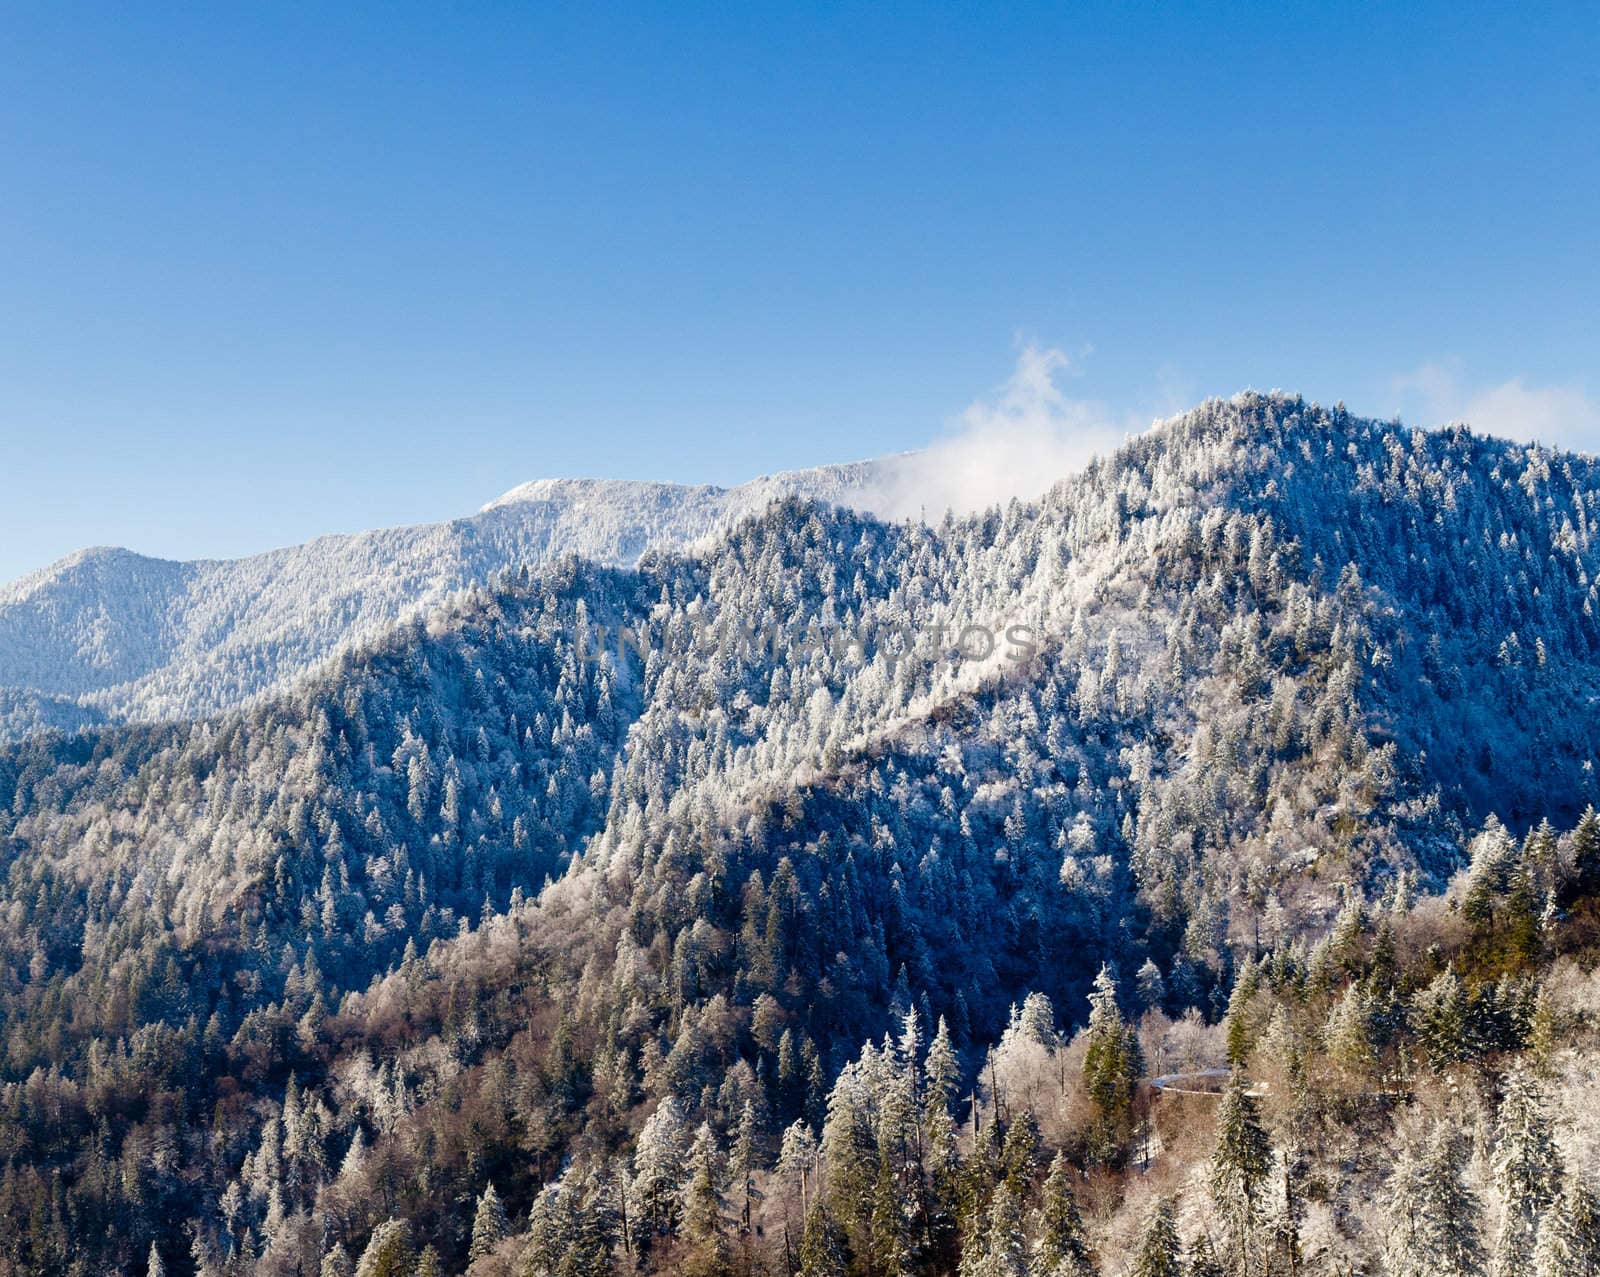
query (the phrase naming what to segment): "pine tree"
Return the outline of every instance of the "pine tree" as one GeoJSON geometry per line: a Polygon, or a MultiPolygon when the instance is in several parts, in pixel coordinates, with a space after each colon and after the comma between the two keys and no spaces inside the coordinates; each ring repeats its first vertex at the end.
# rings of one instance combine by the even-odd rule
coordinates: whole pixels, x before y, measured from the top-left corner
{"type": "Polygon", "coordinates": [[[376,1226],[356,1266],[355,1277],[408,1277],[413,1257],[409,1228],[403,1220],[390,1219],[376,1226]]]}
{"type": "Polygon", "coordinates": [[[1037,1217],[1037,1239],[1034,1270],[1040,1277],[1093,1277],[1096,1271],[1092,1252],[1071,1185],[1072,1169],[1064,1154],[1058,1152],[1052,1162],[1042,1189],[1042,1201],[1037,1217]]]}
{"type": "Polygon", "coordinates": [[[1019,1200],[1025,1200],[1031,1195],[1039,1157],[1041,1139],[1037,1121],[1032,1112],[1025,1109],[1015,1115],[1005,1133],[1001,1156],[1003,1173],[1019,1200]]]}
{"type": "Polygon", "coordinates": [[[609,1272],[612,1252],[623,1239],[623,1223],[626,1207],[622,1190],[622,1177],[608,1163],[599,1163],[588,1169],[575,1189],[579,1199],[576,1224],[576,1241],[573,1247],[574,1266],[580,1271],[609,1272]]]}
{"type": "Polygon", "coordinates": [[[1209,1238],[1202,1234],[1195,1239],[1190,1249],[1188,1261],[1188,1277],[1226,1277],[1221,1263],[1209,1238]]]}
{"type": "Polygon", "coordinates": [[[1139,1001],[1145,1011],[1160,1010],[1165,1000],[1166,994],[1165,983],[1160,969],[1153,959],[1147,958],[1136,973],[1136,984],[1139,1001]]]}
{"type": "Polygon", "coordinates": [[[1543,949],[1543,898],[1536,890],[1531,866],[1524,860],[1518,864],[1511,875],[1510,886],[1505,900],[1503,921],[1505,949],[1516,969],[1525,969],[1539,958],[1543,949]]]}
{"type": "Polygon", "coordinates": [[[947,1267],[954,1256],[958,1234],[964,1176],[956,1127],[946,1103],[936,1097],[930,1080],[929,1094],[926,1098],[926,1189],[927,1247],[932,1256],[947,1267]]]}
{"type": "Polygon", "coordinates": [[[1495,1183],[1501,1195],[1503,1212],[1491,1259],[1491,1270],[1495,1277],[1521,1277],[1530,1271],[1540,1220],[1554,1200],[1561,1176],[1560,1161],[1544,1099],[1535,1077],[1520,1067],[1514,1067],[1506,1076],[1497,1122],[1497,1141],[1492,1158],[1495,1183]]]}
{"type": "Polygon", "coordinates": [[[688,1158],[689,1179],[683,1190],[682,1235],[687,1247],[687,1255],[681,1266],[684,1272],[699,1277],[714,1277],[727,1271],[730,1253],[725,1230],[721,1161],[715,1137],[709,1125],[703,1123],[698,1130],[688,1158]]]}
{"type": "Polygon", "coordinates": [[[817,1143],[810,1130],[803,1121],[796,1121],[784,1131],[777,1163],[775,1168],[778,1173],[798,1180],[802,1199],[802,1218],[809,1218],[810,1210],[809,1190],[811,1177],[818,1155],[817,1143]]]}
{"type": "Polygon", "coordinates": [[[1049,1048],[1057,1045],[1057,1037],[1053,1007],[1049,998],[1041,992],[1034,991],[1027,994],[1017,1019],[1017,1028],[1025,1037],[1049,1048]]]}
{"type": "Polygon", "coordinates": [[[320,1277],[353,1277],[354,1265],[348,1253],[342,1245],[334,1244],[325,1255],[320,1266],[320,1277]]]}
{"type": "Polygon", "coordinates": [[[959,1081],[960,1069],[945,1019],[941,1016],[938,1022],[936,1034],[929,1048],[924,1065],[925,1088],[924,1103],[929,1111],[936,1104],[947,1108],[954,1096],[959,1081]]]}
{"type": "Polygon", "coordinates": [[[433,1245],[429,1244],[422,1251],[412,1272],[410,1277],[444,1277],[444,1271],[442,1261],[437,1250],[433,1245]]]}
{"type": "Polygon", "coordinates": [[[1372,1040],[1370,1013],[1362,985],[1357,981],[1347,986],[1344,994],[1331,1012],[1323,1033],[1324,1046],[1330,1059],[1358,1080],[1365,1078],[1376,1061],[1372,1040]]]}
{"type": "Polygon", "coordinates": [[[754,1101],[747,1098],[742,1108],[730,1161],[733,1186],[738,1195],[740,1232],[748,1233],[751,1227],[753,1203],[756,1197],[755,1176],[758,1169],[757,1141],[758,1137],[758,1123],[754,1101]]]}
{"type": "Polygon", "coordinates": [[[828,1211],[825,1203],[819,1201],[813,1204],[806,1221],[800,1252],[799,1277],[846,1277],[849,1265],[849,1254],[843,1233],[828,1211]]]}
{"type": "Polygon", "coordinates": [[[1417,1033],[1425,1049],[1430,1065],[1441,1073],[1451,1065],[1467,1058],[1469,1051],[1467,1031],[1467,994],[1453,967],[1448,967],[1417,996],[1415,1010],[1417,1033]]]}
{"type": "Polygon", "coordinates": [[[887,1158],[880,1158],[879,1172],[874,1188],[870,1224],[870,1238],[872,1270],[876,1277],[906,1277],[911,1271],[911,1246],[905,1217],[896,1183],[887,1158]]]}
{"type": "Polygon", "coordinates": [[[1228,1064],[1233,1068],[1241,1070],[1247,1062],[1253,1043],[1253,1038],[1249,1017],[1251,1003],[1257,990],[1258,981],[1256,964],[1247,959],[1238,972],[1230,996],[1225,1020],[1228,1064]]]}
{"type": "Polygon", "coordinates": [[[502,1204],[494,1185],[490,1183],[478,1200],[473,1226],[469,1255],[469,1259],[474,1261],[492,1254],[509,1233],[509,1224],[502,1204]]]}
{"type": "Polygon", "coordinates": [[[843,1069],[827,1098],[827,1115],[820,1144],[826,1185],[834,1218],[856,1239],[860,1225],[870,1209],[878,1162],[877,1144],[868,1111],[871,1101],[870,1079],[877,1068],[877,1051],[869,1043],[863,1050],[860,1061],[843,1069]]]}
{"type": "Polygon", "coordinates": [[[146,1277],[166,1277],[166,1271],[156,1244],[152,1242],[148,1253],[146,1269],[146,1277]]]}
{"type": "Polygon", "coordinates": [[[577,1194],[569,1183],[570,1173],[559,1182],[546,1186],[535,1199],[530,1212],[528,1238],[523,1257],[521,1277],[558,1277],[560,1267],[566,1257],[576,1257],[581,1251],[581,1224],[575,1201],[577,1194]]]}
{"type": "Polygon", "coordinates": [[[1096,1160],[1112,1164],[1119,1163],[1131,1134],[1133,1090],[1141,1067],[1136,1033],[1125,1023],[1117,1003],[1114,983],[1109,967],[1103,964],[1091,992],[1083,1077],[1096,1116],[1090,1135],[1090,1153],[1096,1160]]]}
{"type": "Polygon", "coordinates": [[[1469,849],[1470,859],[1462,905],[1462,915],[1482,931],[1490,925],[1500,899],[1508,887],[1512,871],[1517,861],[1517,848],[1498,819],[1491,815],[1480,833],[1473,839],[1469,849]]]}
{"type": "Polygon", "coordinates": [[[1230,1078],[1218,1112],[1216,1142],[1209,1170],[1210,1194],[1221,1223],[1223,1260],[1231,1272],[1257,1267],[1264,1185],[1272,1166],[1272,1147],[1259,1118],[1256,1101],[1249,1093],[1244,1078],[1236,1072],[1230,1078]]]}
{"type": "Polygon", "coordinates": [[[1388,1229],[1384,1250],[1385,1266],[1391,1277],[1470,1277],[1483,1271],[1484,1253],[1478,1230],[1479,1204],[1465,1177],[1466,1163],[1465,1138],[1448,1126],[1440,1123],[1423,1146],[1402,1149],[1386,1187],[1388,1229]]]}
{"type": "Polygon", "coordinates": [[[987,1211],[981,1220],[975,1220],[960,1262],[959,1277],[1026,1277],[1029,1271],[1021,1208],[1016,1195],[1007,1184],[1001,1182],[995,1188],[987,1211]]]}
{"type": "Polygon", "coordinates": [[[1183,1277],[1183,1269],[1180,1240],[1170,1199],[1158,1198],[1148,1211],[1142,1224],[1129,1277],[1183,1277]]]}
{"type": "Polygon", "coordinates": [[[1580,897],[1600,894],[1600,816],[1591,804],[1585,810],[1571,836],[1571,850],[1573,858],[1573,895],[1580,897]]]}
{"type": "Polygon", "coordinates": [[[1540,1224],[1533,1254],[1533,1277],[1571,1277],[1575,1274],[1600,1273],[1600,1202],[1579,1173],[1571,1172],[1564,1179],[1560,1196],[1545,1214],[1540,1224]]]}
{"type": "Polygon", "coordinates": [[[1469,1277],[1483,1271],[1483,1241],[1478,1232],[1478,1196],[1467,1181],[1467,1161],[1466,1140],[1441,1124],[1429,1145],[1422,1189],[1422,1206],[1431,1220],[1436,1234],[1429,1277],[1469,1277]]]}
{"type": "Polygon", "coordinates": [[[1279,1158],[1279,1191],[1274,1191],[1267,1214],[1266,1229],[1270,1265],[1275,1272],[1280,1267],[1289,1272],[1299,1272],[1301,1268],[1301,1231],[1305,1215],[1305,1204],[1301,1187],[1305,1169],[1305,1161],[1298,1151],[1291,1147],[1283,1151],[1279,1158]]]}
{"type": "Polygon", "coordinates": [[[633,1231],[635,1248],[641,1253],[647,1253],[654,1241],[675,1232],[679,1223],[681,1190],[686,1178],[687,1139],[684,1122],[676,1100],[670,1096],[662,1100],[645,1124],[637,1138],[634,1159],[635,1171],[629,1197],[632,1206],[630,1224],[633,1231]]]}

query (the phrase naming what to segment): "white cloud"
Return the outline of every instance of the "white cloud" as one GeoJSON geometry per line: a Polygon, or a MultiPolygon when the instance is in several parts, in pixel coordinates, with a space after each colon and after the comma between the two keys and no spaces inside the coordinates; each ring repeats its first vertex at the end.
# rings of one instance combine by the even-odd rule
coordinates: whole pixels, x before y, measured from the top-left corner
{"type": "Polygon", "coordinates": [[[938,518],[948,508],[962,514],[1017,498],[1034,499],[1062,478],[1082,468],[1094,456],[1113,451],[1134,428],[1130,420],[1118,421],[1103,403],[1068,398],[1059,380],[1074,369],[1074,361],[1062,350],[1029,344],[1021,348],[1012,376],[988,396],[972,403],[944,436],[923,449],[896,459],[893,477],[863,499],[860,504],[887,518],[919,517],[938,518]]]}
{"type": "Polygon", "coordinates": [[[1430,426],[1460,420],[1482,433],[1583,451],[1600,451],[1600,407],[1579,386],[1530,386],[1522,376],[1491,386],[1468,387],[1464,384],[1458,361],[1429,362],[1393,380],[1393,389],[1402,402],[1402,415],[1430,426]]]}

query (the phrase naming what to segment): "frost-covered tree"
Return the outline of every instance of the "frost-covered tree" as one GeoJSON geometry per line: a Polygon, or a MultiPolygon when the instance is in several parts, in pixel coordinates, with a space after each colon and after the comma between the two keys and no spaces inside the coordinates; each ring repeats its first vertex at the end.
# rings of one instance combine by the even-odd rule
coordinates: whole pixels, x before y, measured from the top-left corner
{"type": "Polygon", "coordinates": [[[475,1260],[492,1254],[509,1233],[509,1226],[504,1207],[494,1186],[491,1182],[478,1199],[473,1222],[469,1258],[475,1260]]]}
{"type": "Polygon", "coordinates": [[[723,1160],[710,1124],[701,1123],[687,1157],[688,1180],[683,1187],[681,1232],[686,1250],[682,1265],[685,1272],[710,1277],[727,1271],[731,1252],[726,1234],[725,1203],[723,1192],[723,1160]]]}
{"type": "Polygon", "coordinates": [[[816,1203],[807,1218],[799,1256],[799,1277],[846,1277],[849,1265],[849,1254],[844,1234],[832,1217],[825,1204],[816,1203]]]}
{"type": "Polygon", "coordinates": [[[1083,1081],[1096,1116],[1091,1138],[1091,1152],[1099,1161],[1118,1162],[1131,1135],[1133,1090],[1142,1067],[1137,1036],[1123,1018],[1117,1000],[1114,981],[1109,966],[1102,965],[1091,992],[1086,1045],[1083,1061],[1083,1081]]]}
{"type": "Polygon", "coordinates": [[[655,1241],[676,1232],[681,1216],[681,1194],[686,1178],[689,1137],[677,1100],[669,1096],[662,1100],[638,1135],[634,1155],[634,1173],[630,1191],[631,1211],[630,1223],[636,1248],[646,1253],[655,1241]]]}
{"type": "Polygon", "coordinates": [[[959,1277],[1028,1277],[1029,1269],[1026,1239],[1021,1208],[1016,1195],[1009,1185],[1002,1182],[995,1190],[980,1229],[975,1231],[963,1252],[959,1277]]]}
{"type": "Polygon", "coordinates": [[[1094,1257],[1072,1188],[1072,1167],[1063,1154],[1056,1153],[1042,1187],[1035,1229],[1036,1239],[1032,1269],[1039,1277],[1093,1277],[1096,1272],[1094,1257]]]}
{"type": "Polygon", "coordinates": [[[1502,1214],[1491,1257],[1491,1271],[1498,1277],[1512,1277],[1529,1272],[1541,1220],[1554,1201],[1561,1182],[1561,1160],[1542,1089],[1531,1072],[1515,1066],[1506,1075],[1496,1123],[1496,1139],[1492,1159],[1495,1185],[1501,1197],[1502,1214]]]}
{"type": "Polygon", "coordinates": [[[1466,1139],[1443,1123],[1435,1128],[1425,1145],[1402,1148],[1389,1179],[1386,1205],[1387,1231],[1383,1257],[1390,1277],[1468,1277],[1483,1270],[1484,1254],[1479,1231],[1479,1203],[1466,1178],[1466,1139]]]}
{"type": "Polygon", "coordinates": [[[1207,1177],[1211,1200],[1219,1223],[1218,1233],[1223,1261],[1230,1270],[1241,1271],[1254,1266],[1261,1247],[1265,1184],[1272,1168],[1271,1142],[1260,1120],[1258,1105],[1241,1073],[1231,1074],[1218,1111],[1216,1139],[1207,1177]]]}
{"type": "Polygon", "coordinates": [[[1591,1188],[1577,1172],[1570,1172],[1564,1177],[1560,1195],[1548,1209],[1540,1222],[1532,1259],[1533,1277],[1570,1277],[1574,1274],[1600,1272],[1600,1202],[1591,1188]]]}
{"type": "Polygon", "coordinates": [[[405,1221],[391,1219],[377,1225],[356,1265],[355,1277],[408,1277],[414,1254],[412,1246],[410,1230],[405,1221]]]}
{"type": "Polygon", "coordinates": [[[1130,1268],[1130,1277],[1183,1277],[1183,1265],[1180,1241],[1171,1200],[1167,1198],[1158,1198],[1149,1209],[1142,1224],[1130,1268]]]}

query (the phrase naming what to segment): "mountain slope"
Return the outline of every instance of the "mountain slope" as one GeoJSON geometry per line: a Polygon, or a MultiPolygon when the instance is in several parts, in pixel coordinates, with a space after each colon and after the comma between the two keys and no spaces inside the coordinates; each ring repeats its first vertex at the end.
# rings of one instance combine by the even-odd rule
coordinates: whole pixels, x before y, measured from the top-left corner
{"type": "MultiPolygon", "coordinates": [[[[882,1152],[911,1195],[930,1188],[879,1128],[852,1129],[854,1098],[882,1092],[882,1057],[860,1050],[914,1010],[925,1033],[945,1018],[960,1081],[1000,1112],[977,1068],[1030,990],[1077,1009],[1105,961],[1125,1003],[1137,970],[1151,1009],[1193,1014],[1191,1037],[1205,1040],[1255,962],[1308,1003],[1353,966],[1367,905],[1443,888],[1490,809],[1523,828],[1545,813],[1567,825],[1592,797],[1600,634],[1592,612],[1600,474],[1592,462],[1456,432],[1412,433],[1282,397],[1247,396],[1187,413],[1060,485],[1041,502],[933,526],[896,526],[790,499],[684,553],[609,572],[563,560],[474,591],[256,706],[208,721],[38,737],[1,751],[0,1101],[8,1106],[0,1203],[26,1225],[0,1238],[0,1258],[21,1270],[130,1269],[152,1241],[206,1273],[315,1271],[334,1245],[359,1253],[399,1220],[464,1270],[477,1198],[492,1180],[519,1229],[568,1208],[544,1196],[564,1172],[594,1223],[623,1185],[634,1208],[664,1178],[672,1188],[624,1253],[616,1230],[588,1271],[695,1269],[677,1197],[695,1124],[728,1146],[748,1122],[761,1182],[778,1194],[780,1133],[797,1120],[824,1134],[833,1167],[850,1146],[882,1152]],[[644,629],[643,656],[616,635],[644,629]]],[[[1104,1173],[1130,1157],[1127,1126],[1072,1126],[1057,1146],[1104,1173]]],[[[1497,851],[1489,894],[1556,899],[1554,850],[1517,870],[1497,851]]],[[[1524,990],[1483,992],[1501,1025],[1526,1022],[1524,990]]],[[[920,1269],[946,1273],[929,1224],[920,1269]]],[[[1000,1152],[976,1143],[961,1154],[978,1171],[1000,1152]]]]}
{"type": "Polygon", "coordinates": [[[404,618],[436,607],[454,592],[487,581],[497,573],[571,553],[604,564],[629,566],[650,549],[679,549],[788,494],[833,501],[870,500],[893,468],[892,459],[769,476],[732,489],[598,480],[538,481],[512,490],[473,516],[444,523],[319,538],[306,544],[232,561],[167,562],[116,549],[84,550],[0,590],[0,688],[12,702],[0,716],[0,732],[13,736],[42,722],[70,728],[92,719],[154,720],[214,713],[291,682],[342,648],[375,638],[404,618]]]}

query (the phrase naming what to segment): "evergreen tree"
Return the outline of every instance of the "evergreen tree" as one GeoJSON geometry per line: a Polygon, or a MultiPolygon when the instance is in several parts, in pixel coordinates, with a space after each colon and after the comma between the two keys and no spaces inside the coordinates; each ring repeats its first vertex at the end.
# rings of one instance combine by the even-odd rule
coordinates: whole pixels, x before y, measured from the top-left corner
{"type": "Polygon", "coordinates": [[[1029,993],[1025,999],[1017,1018],[1017,1030],[1026,1038],[1048,1047],[1057,1046],[1057,1037],[1053,1007],[1049,998],[1042,992],[1035,991],[1029,993]]]}
{"type": "Polygon", "coordinates": [[[858,1064],[845,1067],[828,1096],[826,1121],[822,1132],[821,1151],[827,1190],[834,1218],[859,1242],[859,1229],[870,1210],[878,1166],[878,1148],[868,1110],[871,1103],[870,1079],[878,1067],[877,1051],[868,1043],[858,1064]]]}
{"type": "Polygon", "coordinates": [[[633,1181],[629,1195],[631,1206],[630,1226],[634,1233],[634,1246],[641,1253],[647,1253],[656,1240],[676,1232],[681,1214],[681,1191],[685,1181],[688,1142],[681,1111],[675,1099],[669,1096],[661,1101],[640,1132],[635,1145],[633,1181]]]}
{"type": "Polygon", "coordinates": [[[1056,1153],[1042,1188],[1042,1202],[1037,1215],[1034,1271],[1038,1277],[1094,1277],[1096,1272],[1093,1255],[1071,1185],[1072,1169],[1064,1154],[1056,1153]]]}
{"type": "Polygon", "coordinates": [[[1279,1158],[1279,1191],[1274,1192],[1267,1214],[1266,1233],[1270,1266],[1275,1270],[1280,1267],[1289,1272],[1299,1272],[1301,1268],[1301,1230],[1305,1215],[1305,1204],[1301,1186],[1306,1167],[1304,1159],[1295,1148],[1284,1149],[1279,1158]]]}
{"type": "Polygon", "coordinates": [[[567,1183],[571,1173],[558,1183],[546,1186],[535,1199],[530,1211],[528,1241],[524,1250],[521,1277],[561,1277],[561,1266],[567,1257],[576,1257],[582,1253],[581,1221],[573,1187],[567,1183]]]}
{"type": "Polygon", "coordinates": [[[1384,1262],[1390,1277],[1468,1277],[1483,1271],[1484,1254],[1478,1231],[1479,1203],[1465,1179],[1465,1141],[1456,1131],[1441,1123],[1423,1146],[1403,1148],[1387,1183],[1386,1211],[1388,1230],[1384,1246],[1384,1262]]]}
{"type": "Polygon", "coordinates": [[[1247,1062],[1253,1043],[1250,1021],[1250,1007],[1258,986],[1257,969],[1254,963],[1247,959],[1240,969],[1231,991],[1225,1021],[1225,1031],[1228,1064],[1235,1069],[1242,1069],[1247,1062]]]}
{"type": "Polygon", "coordinates": [[[926,1190],[927,1248],[936,1261],[947,1266],[954,1256],[958,1234],[964,1183],[964,1171],[959,1149],[958,1133],[946,1103],[936,1097],[930,1080],[926,1119],[926,1190]]]}
{"type": "Polygon", "coordinates": [[[1142,1067],[1136,1034],[1124,1020],[1117,1003],[1114,982],[1108,965],[1102,965],[1091,993],[1083,1076],[1095,1117],[1090,1136],[1090,1153],[1096,1160],[1112,1164],[1120,1163],[1131,1135],[1133,1090],[1142,1067]]]}
{"type": "Polygon", "coordinates": [[[1468,1008],[1466,991],[1453,968],[1448,967],[1417,996],[1415,1010],[1417,1033],[1432,1067],[1441,1072],[1468,1056],[1467,1014],[1468,1008]]]}
{"type": "Polygon", "coordinates": [[[473,1225],[469,1256],[472,1261],[492,1254],[509,1233],[509,1225],[503,1206],[494,1186],[491,1182],[478,1200],[473,1225]]]}
{"type": "Polygon", "coordinates": [[[956,1092],[960,1075],[959,1063],[952,1045],[949,1030],[945,1020],[941,1015],[938,1022],[936,1034],[929,1048],[924,1065],[925,1089],[924,1105],[929,1111],[937,1104],[947,1109],[956,1092]]]}
{"type": "Polygon", "coordinates": [[[730,1161],[733,1186],[738,1195],[739,1225],[741,1232],[748,1233],[751,1227],[753,1204],[756,1197],[755,1176],[759,1168],[757,1150],[758,1124],[754,1100],[747,1098],[742,1108],[730,1161]]]}
{"type": "Polygon", "coordinates": [[[798,1181],[802,1199],[802,1216],[809,1220],[810,1208],[810,1181],[818,1154],[817,1144],[810,1130],[803,1121],[797,1121],[784,1131],[777,1163],[775,1168],[778,1173],[798,1181]]]}
{"type": "Polygon", "coordinates": [[[1195,1239],[1190,1249],[1188,1261],[1188,1277],[1226,1277],[1221,1263],[1209,1238],[1202,1234],[1195,1239]]]}
{"type": "Polygon", "coordinates": [[[1005,1178],[1020,1201],[1025,1200],[1031,1196],[1039,1155],[1041,1140],[1037,1121],[1031,1110],[1024,1109],[1014,1116],[1006,1130],[1002,1146],[1001,1161],[1005,1178]]]}
{"type": "Polygon", "coordinates": [[[1585,810],[1571,836],[1574,881],[1572,894],[1577,897],[1600,895],[1600,816],[1591,804],[1585,810]]]}
{"type": "Polygon", "coordinates": [[[879,1171],[874,1189],[870,1221],[871,1267],[875,1277],[908,1277],[912,1269],[911,1246],[905,1217],[895,1179],[887,1158],[880,1158],[879,1171]]]}
{"type": "Polygon", "coordinates": [[[1209,1185],[1212,1202],[1219,1218],[1224,1264],[1231,1271],[1241,1272],[1258,1266],[1256,1257],[1260,1251],[1264,1185],[1272,1167],[1272,1147],[1259,1118],[1257,1103],[1248,1091],[1245,1079],[1236,1072],[1230,1078],[1218,1112],[1216,1141],[1209,1170],[1209,1185]]]}
{"type": "Polygon", "coordinates": [[[1508,887],[1518,858],[1517,848],[1498,819],[1491,814],[1482,831],[1472,840],[1469,849],[1470,859],[1462,905],[1462,914],[1480,930],[1486,930],[1492,921],[1500,901],[1508,887]]]}
{"type": "Polygon", "coordinates": [[[1579,1173],[1570,1172],[1564,1179],[1560,1196],[1546,1212],[1539,1226],[1533,1257],[1533,1277],[1571,1277],[1575,1274],[1600,1273],[1600,1201],[1579,1173]]]}
{"type": "Polygon", "coordinates": [[[849,1252],[843,1232],[833,1219],[824,1202],[814,1203],[807,1217],[800,1252],[799,1277],[847,1277],[849,1266],[849,1252]]]}
{"type": "Polygon", "coordinates": [[[687,1256],[681,1266],[686,1273],[701,1277],[716,1277],[728,1270],[730,1254],[725,1227],[720,1154],[710,1124],[701,1124],[688,1157],[689,1179],[683,1190],[682,1233],[687,1249],[687,1256]]]}
{"type": "Polygon", "coordinates": [[[1160,1010],[1166,998],[1166,986],[1160,969],[1153,959],[1147,958],[1136,973],[1136,984],[1140,1006],[1146,1011],[1160,1010]]]}
{"type": "Polygon", "coordinates": [[[409,1229],[404,1221],[391,1219],[379,1224],[374,1230],[356,1266],[355,1277],[408,1277],[413,1258],[409,1229]]]}
{"type": "Polygon", "coordinates": [[[1146,1214],[1135,1249],[1130,1277],[1184,1277],[1180,1240],[1170,1199],[1158,1198],[1146,1214]]]}
{"type": "Polygon", "coordinates": [[[1530,1271],[1541,1218],[1555,1199],[1561,1176],[1560,1159],[1542,1092],[1532,1073],[1515,1066],[1507,1074],[1497,1120],[1497,1140],[1492,1158],[1495,1183],[1502,1199],[1502,1215],[1491,1258],[1491,1270],[1495,1277],[1522,1277],[1530,1271]]]}
{"type": "Polygon", "coordinates": [[[973,1235],[963,1254],[959,1271],[961,1277],[1028,1277],[1027,1247],[1020,1204],[1011,1187],[1002,1181],[995,1189],[985,1219],[973,1235]]]}
{"type": "Polygon", "coordinates": [[[1371,1018],[1364,990],[1360,982],[1352,982],[1331,1012],[1323,1033],[1324,1046],[1330,1059],[1359,1082],[1365,1079],[1376,1062],[1372,1039],[1371,1018]]]}

